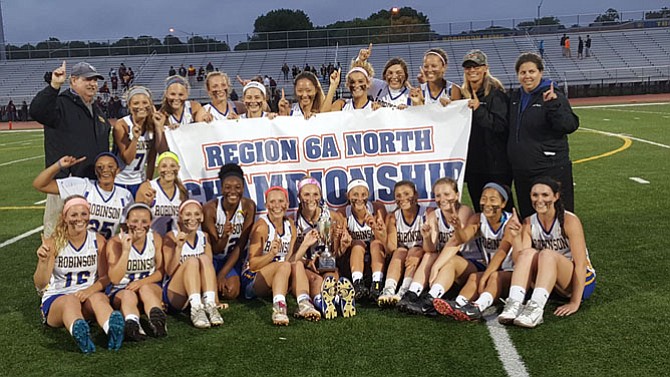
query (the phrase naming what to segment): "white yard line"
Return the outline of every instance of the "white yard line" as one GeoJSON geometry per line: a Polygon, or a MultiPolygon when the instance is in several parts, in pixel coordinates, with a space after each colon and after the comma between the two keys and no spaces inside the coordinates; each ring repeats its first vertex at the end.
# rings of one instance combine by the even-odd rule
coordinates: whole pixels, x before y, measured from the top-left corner
{"type": "Polygon", "coordinates": [[[0,167],[5,166],[11,165],[17,163],[45,157],[43,156],[45,155],[37,155],[39,156],[34,156],[32,157],[15,160],[3,163],[0,164],[0,167]]]}
{"type": "Polygon", "coordinates": [[[34,234],[42,231],[44,227],[40,226],[36,228],[19,235],[3,242],[0,245],[0,249],[10,245],[21,240],[34,234]]]}
{"type": "Polygon", "coordinates": [[[33,203],[35,204],[33,205],[38,205],[47,203],[46,202],[46,199],[41,200],[33,203]]]}
{"type": "Polygon", "coordinates": [[[643,184],[649,184],[650,182],[644,179],[637,177],[629,177],[629,179],[638,183],[643,184]]]}
{"type": "Polygon", "coordinates": [[[496,314],[496,316],[487,317],[486,326],[493,341],[499,357],[508,376],[515,377],[527,377],[529,374],[523,361],[513,344],[504,326],[498,323],[496,314]]]}
{"type": "Polygon", "coordinates": [[[624,104],[601,105],[592,105],[576,106],[572,106],[573,109],[579,109],[602,108],[609,108],[626,107],[649,106],[666,105],[670,104],[667,102],[659,102],[655,103],[646,103],[624,104]]]}
{"type": "Polygon", "coordinates": [[[620,134],[597,130],[584,127],[580,127],[580,129],[584,130],[598,133],[603,134],[609,136],[622,137],[626,137],[632,140],[633,140],[644,143],[668,149],[670,149],[670,145],[667,145],[647,140],[635,137],[625,134],[620,134]]]}

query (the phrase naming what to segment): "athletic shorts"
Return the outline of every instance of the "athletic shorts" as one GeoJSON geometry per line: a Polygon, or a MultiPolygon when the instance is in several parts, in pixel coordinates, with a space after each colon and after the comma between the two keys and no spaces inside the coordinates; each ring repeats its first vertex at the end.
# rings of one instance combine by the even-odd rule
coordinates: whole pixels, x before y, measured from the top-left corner
{"type": "Polygon", "coordinates": [[[115,185],[126,189],[130,191],[133,197],[134,198],[141,184],[142,183],[134,184],[123,184],[115,183],[115,185]]]}
{"type": "Polygon", "coordinates": [[[465,259],[469,262],[473,264],[476,268],[478,272],[482,272],[486,270],[486,265],[479,260],[475,259],[465,259]]]}
{"type": "Polygon", "coordinates": [[[242,273],[240,279],[241,289],[244,293],[244,297],[250,300],[256,298],[256,295],[254,291],[254,285],[257,272],[253,272],[249,269],[245,269],[242,273]]]}
{"type": "MultiPolygon", "coordinates": [[[[229,255],[223,258],[213,258],[213,264],[217,275],[222,269],[228,260],[229,259],[229,255]]],[[[239,270],[237,264],[232,267],[231,269],[226,276],[226,278],[229,278],[235,276],[240,276],[239,270]]]]}
{"type": "Polygon", "coordinates": [[[171,278],[167,277],[164,281],[162,288],[162,299],[166,309],[169,314],[176,314],[187,311],[189,305],[183,308],[178,308],[171,305],[168,294],[168,288],[171,278]]]}
{"type": "Polygon", "coordinates": [[[56,294],[51,296],[42,302],[40,308],[42,315],[42,320],[44,324],[46,324],[50,308],[54,301],[58,298],[62,296],[64,296],[64,294],[56,294]]]}

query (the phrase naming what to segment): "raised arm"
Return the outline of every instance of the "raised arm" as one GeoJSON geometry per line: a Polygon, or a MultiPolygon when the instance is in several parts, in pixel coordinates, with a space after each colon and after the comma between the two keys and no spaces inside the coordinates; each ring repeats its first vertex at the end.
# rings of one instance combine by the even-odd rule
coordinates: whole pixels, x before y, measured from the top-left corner
{"type": "Polygon", "coordinates": [[[63,156],[55,163],[43,170],[33,181],[33,187],[41,192],[49,194],[59,194],[59,188],[57,183],[55,177],[62,169],[66,169],[79,163],[85,160],[86,157],[77,158],[70,156],[63,156]]]}

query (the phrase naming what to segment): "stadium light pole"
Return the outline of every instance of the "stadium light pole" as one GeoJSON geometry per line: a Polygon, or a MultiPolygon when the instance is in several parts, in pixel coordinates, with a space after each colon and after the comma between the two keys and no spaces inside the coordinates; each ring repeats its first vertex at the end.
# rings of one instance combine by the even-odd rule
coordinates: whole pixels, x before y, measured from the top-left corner
{"type": "Polygon", "coordinates": [[[170,33],[178,32],[182,33],[186,35],[190,35],[191,37],[190,41],[191,42],[187,43],[187,54],[189,51],[189,47],[192,43],[193,44],[192,48],[192,52],[195,53],[194,37],[194,33],[192,32],[187,32],[182,30],[176,29],[171,27],[171,28],[168,29],[170,33]]]}
{"type": "Polygon", "coordinates": [[[537,7],[537,15],[538,23],[540,18],[540,13],[541,7],[543,3],[544,0],[540,0],[539,5],[537,7]]]}

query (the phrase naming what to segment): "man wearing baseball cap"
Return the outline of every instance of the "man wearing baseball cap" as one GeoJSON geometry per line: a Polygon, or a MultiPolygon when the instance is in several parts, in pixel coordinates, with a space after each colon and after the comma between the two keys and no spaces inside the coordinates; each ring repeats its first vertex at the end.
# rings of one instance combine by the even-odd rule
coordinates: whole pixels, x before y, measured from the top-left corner
{"type": "MultiPolygon", "coordinates": [[[[94,162],[98,154],[109,151],[109,137],[111,125],[102,111],[94,102],[98,89],[98,80],[103,78],[91,64],[84,62],[76,63],[69,74],[69,89],[59,91],[67,78],[65,61],[53,71],[49,85],[34,96],[30,106],[30,116],[44,126],[45,165],[50,166],[64,156],[87,157],[84,161],[67,169],[63,169],[55,178],[61,178],[72,176],[95,179],[94,162]]],[[[51,234],[63,203],[57,195],[48,195],[44,217],[44,233],[47,237],[51,234]]]]}

